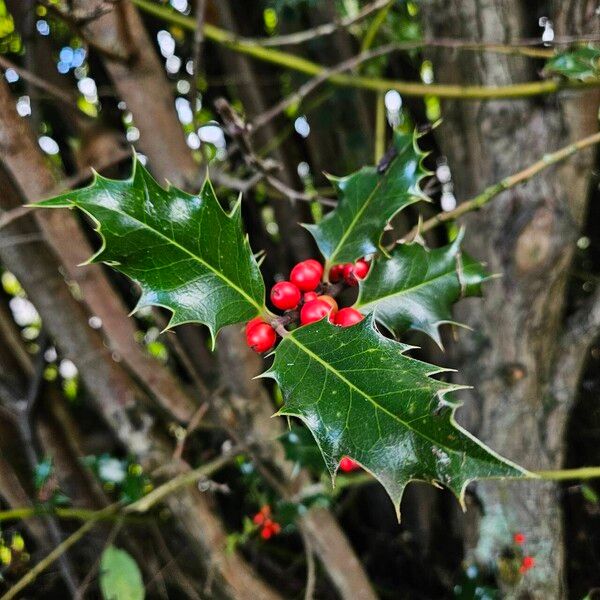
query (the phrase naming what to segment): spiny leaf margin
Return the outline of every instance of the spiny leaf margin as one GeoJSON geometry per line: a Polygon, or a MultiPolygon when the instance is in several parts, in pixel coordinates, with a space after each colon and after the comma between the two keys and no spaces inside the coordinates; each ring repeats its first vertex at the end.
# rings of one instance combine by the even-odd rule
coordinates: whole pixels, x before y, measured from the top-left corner
{"type": "Polygon", "coordinates": [[[446,396],[466,386],[444,382],[430,377],[449,370],[418,361],[405,355],[412,347],[384,337],[375,327],[374,318],[371,313],[361,322],[349,328],[335,327],[326,319],[298,328],[285,337],[277,348],[272,366],[260,376],[274,379],[283,391],[285,403],[276,415],[298,417],[312,433],[334,483],[341,457],[350,456],[383,484],[399,515],[401,498],[407,483],[415,480],[444,485],[454,493],[463,507],[466,487],[473,480],[531,475],[517,465],[497,455],[456,423],[454,415],[459,405],[446,396]],[[429,428],[426,435],[417,431],[419,420],[429,428]],[[376,397],[392,400],[375,402],[376,397]],[[360,379],[360,372],[369,373],[360,379]],[[427,436],[442,436],[440,440],[427,436]]]}
{"type": "Polygon", "coordinates": [[[259,267],[242,228],[241,197],[228,214],[223,210],[207,177],[198,195],[189,194],[169,185],[165,189],[157,183],[135,155],[131,177],[125,180],[114,180],[103,177],[94,171],[92,183],[87,187],[34,203],[33,207],[52,208],[79,208],[91,218],[101,239],[101,247],[85,264],[103,262],[122,272],[139,285],[142,292],[133,313],[146,306],[159,306],[170,310],[172,314],[166,329],[185,323],[203,323],[209,328],[214,349],[216,335],[221,327],[250,319],[265,311],[265,287],[259,267]],[[226,257],[222,251],[225,242],[231,255],[226,257]],[[136,243],[126,246],[125,238],[133,238],[136,243]],[[156,282],[163,283],[162,276],[168,282],[162,289],[156,282]],[[172,263],[167,262],[169,254],[175,257],[172,263]],[[203,220],[209,221],[204,229],[203,220]]]}
{"type": "Polygon", "coordinates": [[[430,201],[420,188],[420,181],[430,173],[422,164],[427,155],[418,146],[419,133],[415,131],[407,133],[395,130],[391,151],[395,153],[385,167],[366,166],[351,174],[343,177],[328,176],[338,195],[338,205],[317,224],[304,224],[305,228],[312,234],[322,254],[330,264],[351,262],[363,256],[386,251],[381,245],[381,238],[385,227],[396,214],[408,206],[421,200],[430,201]]]}
{"type": "Polygon", "coordinates": [[[396,245],[388,256],[380,255],[373,260],[367,277],[359,282],[359,294],[354,307],[364,313],[374,312],[376,320],[397,336],[409,329],[424,331],[442,348],[442,344],[439,329],[442,324],[461,325],[452,319],[452,306],[462,298],[482,295],[481,285],[491,277],[482,265],[460,249],[465,231],[463,227],[451,244],[440,248],[429,249],[417,242],[396,245]]]}

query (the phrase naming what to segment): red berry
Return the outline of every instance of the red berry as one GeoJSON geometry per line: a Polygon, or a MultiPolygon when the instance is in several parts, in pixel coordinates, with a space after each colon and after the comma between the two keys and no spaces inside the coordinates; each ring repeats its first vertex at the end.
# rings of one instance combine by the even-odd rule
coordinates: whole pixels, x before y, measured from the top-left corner
{"type": "Polygon", "coordinates": [[[534,557],[530,556],[527,556],[523,557],[522,565],[521,565],[525,570],[529,570],[535,566],[535,561],[534,557]]]}
{"type": "Polygon", "coordinates": [[[369,263],[363,259],[358,259],[354,265],[353,273],[356,279],[364,279],[368,273],[370,268],[370,263],[369,263]]]}
{"type": "Polygon", "coordinates": [[[297,286],[287,281],[282,281],[275,284],[271,290],[270,296],[272,302],[275,307],[281,310],[287,310],[296,308],[300,301],[301,297],[301,293],[297,286]]]}
{"type": "Polygon", "coordinates": [[[327,302],[332,308],[332,313],[336,313],[338,310],[338,305],[336,301],[332,296],[326,295],[320,295],[317,299],[327,302]]]}
{"type": "Polygon", "coordinates": [[[524,544],[526,538],[524,534],[520,532],[513,534],[513,540],[515,544],[520,545],[524,544]]]}
{"type": "Polygon", "coordinates": [[[355,461],[348,456],[344,456],[341,460],[339,466],[340,470],[344,472],[350,472],[359,469],[360,465],[355,461]]]}
{"type": "Polygon", "coordinates": [[[252,319],[246,323],[245,330],[246,334],[257,325],[264,322],[263,318],[259,316],[252,319]]]}
{"type": "Polygon", "coordinates": [[[266,323],[259,323],[246,332],[246,340],[248,345],[255,351],[259,353],[265,352],[271,349],[275,344],[277,336],[275,331],[271,326],[266,323]]]}
{"type": "Polygon", "coordinates": [[[258,525],[262,525],[263,524],[265,520],[265,516],[260,512],[256,514],[255,514],[253,518],[253,522],[258,525]]]}
{"type": "Polygon", "coordinates": [[[340,281],[343,277],[344,270],[345,264],[339,264],[331,267],[329,274],[329,281],[334,283],[340,281]]]}
{"type": "Polygon", "coordinates": [[[349,263],[344,265],[344,269],[343,274],[345,283],[350,286],[354,286],[358,285],[358,281],[356,278],[354,271],[355,267],[353,263],[349,263]]]}
{"type": "Polygon", "coordinates": [[[315,292],[310,291],[312,292],[308,292],[304,293],[303,298],[303,302],[306,303],[317,299],[319,295],[315,292]]]}
{"type": "Polygon", "coordinates": [[[266,540],[270,539],[272,537],[273,533],[274,532],[270,529],[272,528],[266,528],[266,527],[262,529],[260,534],[263,539],[266,540]]]}
{"type": "Polygon", "coordinates": [[[313,291],[320,283],[323,272],[323,268],[321,264],[314,260],[310,259],[299,263],[293,268],[290,274],[290,281],[302,291],[313,291]]]}
{"type": "Polygon", "coordinates": [[[334,324],[340,326],[344,327],[348,327],[356,324],[364,319],[364,316],[357,310],[351,307],[347,307],[340,310],[336,313],[334,320],[334,324]]]}
{"type": "Polygon", "coordinates": [[[332,309],[331,305],[326,301],[317,299],[304,304],[300,312],[300,320],[302,326],[320,320],[329,314],[332,309]]]}
{"type": "Polygon", "coordinates": [[[276,535],[280,533],[281,529],[281,527],[279,523],[273,522],[271,526],[272,533],[276,535]]]}
{"type": "Polygon", "coordinates": [[[316,270],[320,271],[322,277],[323,271],[324,269],[322,264],[318,261],[314,259],[308,259],[302,262],[305,264],[316,269],[316,270]]]}

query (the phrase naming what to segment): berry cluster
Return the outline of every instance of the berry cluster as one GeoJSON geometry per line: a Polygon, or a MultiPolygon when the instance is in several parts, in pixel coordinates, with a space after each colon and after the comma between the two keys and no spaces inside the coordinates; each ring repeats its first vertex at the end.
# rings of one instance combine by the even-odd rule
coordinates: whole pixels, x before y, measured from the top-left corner
{"type": "MultiPolygon", "coordinates": [[[[366,260],[360,259],[353,263],[334,265],[329,272],[329,282],[323,282],[324,270],[322,264],[311,258],[295,265],[290,273],[289,281],[280,281],[271,288],[270,297],[273,306],[286,313],[286,317],[274,319],[274,323],[278,322],[282,325],[297,322],[302,326],[328,317],[333,324],[343,327],[353,326],[365,317],[353,307],[339,308],[334,296],[341,289],[340,284],[354,286],[367,275],[370,265],[366,260]]],[[[245,330],[247,343],[253,350],[260,353],[270,351],[277,341],[277,333],[272,323],[267,322],[263,317],[256,317],[247,323],[245,330]]]]}
{"type": "MultiPolygon", "coordinates": [[[[529,555],[525,555],[522,559],[519,571],[521,574],[525,574],[529,570],[535,566],[535,558],[529,555]]],[[[516,532],[513,536],[513,541],[516,545],[521,546],[526,543],[526,537],[524,533],[520,532],[516,532]]]]}
{"type": "Polygon", "coordinates": [[[281,526],[271,518],[271,509],[269,505],[264,505],[259,512],[254,515],[253,520],[254,524],[260,527],[260,536],[265,540],[269,539],[274,535],[280,534],[281,526]]]}

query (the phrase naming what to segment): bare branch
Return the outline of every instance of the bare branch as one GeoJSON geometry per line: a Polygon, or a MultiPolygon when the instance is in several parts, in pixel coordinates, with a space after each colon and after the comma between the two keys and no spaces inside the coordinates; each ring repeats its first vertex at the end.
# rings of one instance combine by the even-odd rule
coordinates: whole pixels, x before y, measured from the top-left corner
{"type": "Polygon", "coordinates": [[[410,241],[420,234],[426,233],[440,224],[454,220],[470,212],[479,210],[491,200],[503,192],[516,186],[530,179],[548,167],[553,165],[590,146],[600,143],[600,132],[598,132],[572,143],[554,152],[545,155],[539,160],[525,169],[505,178],[501,181],[486,188],[483,192],[471,199],[460,204],[453,211],[441,212],[409,231],[401,241],[410,241]]]}

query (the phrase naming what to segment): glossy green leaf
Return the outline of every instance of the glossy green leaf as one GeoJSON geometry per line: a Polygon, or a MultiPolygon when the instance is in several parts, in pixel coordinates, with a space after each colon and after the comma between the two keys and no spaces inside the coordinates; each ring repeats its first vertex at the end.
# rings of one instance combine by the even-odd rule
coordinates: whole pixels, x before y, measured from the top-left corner
{"type": "Polygon", "coordinates": [[[480,295],[481,283],[489,277],[482,265],[461,251],[460,246],[464,234],[462,230],[453,243],[445,247],[428,250],[418,243],[396,245],[389,258],[382,255],[373,261],[368,276],[359,283],[359,294],[355,307],[365,314],[374,311],[376,319],[396,336],[409,329],[421,330],[430,336],[441,346],[439,325],[452,322],[452,305],[462,297],[480,295]]]}
{"type": "Polygon", "coordinates": [[[321,252],[331,264],[348,262],[380,250],[380,241],[384,228],[392,217],[407,206],[419,200],[427,199],[420,189],[419,182],[428,173],[421,164],[425,154],[418,149],[416,133],[394,132],[393,155],[384,167],[369,166],[343,178],[332,178],[332,182],[338,193],[338,205],[318,225],[305,225],[315,239],[321,252]]]}
{"type": "Polygon", "coordinates": [[[600,48],[586,46],[565,51],[548,60],[544,69],[544,73],[548,75],[559,75],[569,79],[583,81],[600,76],[600,48]]]}
{"type": "Polygon", "coordinates": [[[191,195],[172,187],[163,190],[136,158],[132,177],[124,181],[109,180],[96,174],[93,182],[89,187],[37,203],[42,207],[77,207],[86,212],[97,224],[97,230],[103,238],[102,248],[90,261],[107,263],[139,283],[142,291],[137,307],[162,306],[173,311],[169,327],[188,322],[199,322],[207,325],[213,338],[221,327],[253,318],[263,309],[265,291],[262,277],[242,228],[240,202],[228,214],[221,208],[210,182],[206,181],[199,195],[191,195]]]}
{"type": "Polygon", "coordinates": [[[111,545],[102,554],[100,566],[100,587],[102,594],[103,600],[143,600],[145,596],[144,586],[142,576],[138,566],[134,559],[126,552],[111,545]]]}
{"type": "Polygon", "coordinates": [[[462,502],[467,484],[473,479],[523,476],[524,470],[497,455],[456,424],[453,414],[457,406],[446,395],[465,386],[443,382],[430,377],[447,370],[407,357],[406,353],[411,347],[386,338],[375,329],[373,317],[369,315],[359,324],[346,328],[337,327],[324,320],[297,329],[284,338],[276,350],[273,366],[263,375],[275,379],[283,391],[285,404],[278,414],[298,417],[305,423],[315,437],[329,471],[334,478],[341,458],[346,455],[357,461],[383,484],[398,511],[404,488],[410,480],[420,480],[442,484],[452,490],[462,502]]]}

